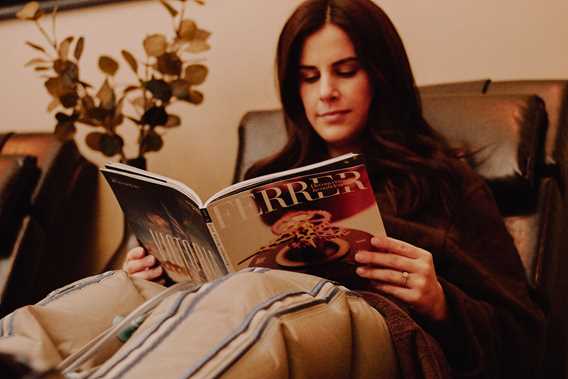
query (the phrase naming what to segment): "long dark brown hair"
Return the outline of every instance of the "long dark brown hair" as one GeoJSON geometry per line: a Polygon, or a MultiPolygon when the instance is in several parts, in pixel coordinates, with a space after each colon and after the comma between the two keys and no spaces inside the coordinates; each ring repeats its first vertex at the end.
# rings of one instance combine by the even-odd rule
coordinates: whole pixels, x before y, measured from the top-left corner
{"type": "Polygon", "coordinates": [[[298,7],[287,21],[280,35],[277,51],[276,62],[280,96],[288,135],[288,142],[282,150],[273,156],[255,163],[245,174],[247,178],[312,163],[327,157],[326,143],[316,134],[307,118],[300,95],[299,63],[305,39],[329,23],[338,26],[350,37],[362,68],[367,72],[375,91],[368,117],[368,124],[361,139],[362,148],[375,189],[384,189],[397,215],[413,214],[434,199],[448,211],[457,189],[451,165],[454,154],[443,138],[436,133],[423,118],[421,104],[408,58],[400,37],[387,15],[370,0],[307,0],[298,7]]]}

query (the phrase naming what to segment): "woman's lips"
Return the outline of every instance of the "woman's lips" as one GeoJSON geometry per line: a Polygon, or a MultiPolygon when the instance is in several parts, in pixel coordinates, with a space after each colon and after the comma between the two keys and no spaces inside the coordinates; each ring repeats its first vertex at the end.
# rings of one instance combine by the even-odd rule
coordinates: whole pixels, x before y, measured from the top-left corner
{"type": "Polygon", "coordinates": [[[346,117],[349,112],[350,114],[350,110],[335,110],[333,111],[329,111],[320,113],[319,112],[317,116],[325,122],[328,123],[338,123],[343,121],[346,117]]]}

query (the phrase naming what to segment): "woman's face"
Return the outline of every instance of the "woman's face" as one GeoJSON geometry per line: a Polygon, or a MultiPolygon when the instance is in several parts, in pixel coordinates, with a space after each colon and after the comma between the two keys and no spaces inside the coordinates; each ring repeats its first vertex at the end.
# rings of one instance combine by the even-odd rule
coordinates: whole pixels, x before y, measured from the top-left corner
{"type": "Polygon", "coordinates": [[[359,151],[361,131],[365,128],[373,93],[371,84],[367,72],[361,68],[353,45],[348,35],[336,25],[328,23],[322,28],[311,35],[305,40],[301,54],[299,70],[300,86],[300,96],[303,103],[307,118],[316,132],[327,144],[330,155],[334,156],[351,151],[359,151]]]}

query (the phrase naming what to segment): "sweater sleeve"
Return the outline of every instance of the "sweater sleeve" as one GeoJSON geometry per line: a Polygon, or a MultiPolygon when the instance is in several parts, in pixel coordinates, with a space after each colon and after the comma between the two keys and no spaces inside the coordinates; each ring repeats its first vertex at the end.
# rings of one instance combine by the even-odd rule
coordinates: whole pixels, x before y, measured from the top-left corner
{"type": "Polygon", "coordinates": [[[531,291],[520,258],[490,191],[483,181],[474,179],[473,183],[468,183],[468,190],[448,232],[443,250],[438,277],[444,289],[450,315],[444,322],[435,324],[426,322],[420,324],[439,341],[447,357],[455,377],[471,378],[486,377],[537,377],[536,371],[541,355],[544,330],[544,317],[531,296],[531,291]]]}

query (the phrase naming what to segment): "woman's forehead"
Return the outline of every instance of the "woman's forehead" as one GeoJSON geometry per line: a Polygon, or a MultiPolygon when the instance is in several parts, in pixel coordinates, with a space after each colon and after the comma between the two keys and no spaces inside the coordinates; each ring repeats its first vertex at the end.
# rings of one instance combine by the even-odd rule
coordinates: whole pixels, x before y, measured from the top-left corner
{"type": "Polygon", "coordinates": [[[306,38],[303,45],[299,63],[303,66],[324,66],[331,65],[336,62],[351,57],[356,57],[355,49],[348,35],[340,28],[333,24],[329,23],[306,38]]]}

